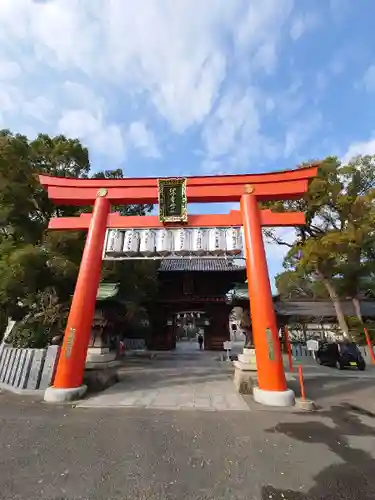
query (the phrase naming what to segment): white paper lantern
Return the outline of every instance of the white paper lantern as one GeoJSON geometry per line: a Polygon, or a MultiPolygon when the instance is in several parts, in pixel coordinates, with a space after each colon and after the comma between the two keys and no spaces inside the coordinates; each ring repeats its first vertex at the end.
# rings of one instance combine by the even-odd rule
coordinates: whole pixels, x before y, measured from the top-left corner
{"type": "Polygon", "coordinates": [[[212,228],[208,230],[208,252],[213,255],[224,255],[226,247],[225,246],[225,232],[220,228],[212,228]]]}
{"type": "Polygon", "coordinates": [[[123,250],[124,254],[129,257],[136,256],[139,252],[139,233],[135,230],[127,230],[125,234],[123,250]]]}
{"type": "Polygon", "coordinates": [[[191,230],[191,252],[195,255],[204,255],[207,251],[207,231],[203,229],[199,228],[198,228],[191,230]]]}
{"type": "Polygon", "coordinates": [[[155,242],[156,252],[157,254],[162,256],[166,256],[170,254],[172,249],[172,236],[170,231],[166,229],[158,229],[155,233],[155,242]]]}
{"type": "Polygon", "coordinates": [[[173,237],[173,250],[176,255],[188,255],[190,252],[190,236],[189,231],[181,228],[172,231],[173,237]]]}
{"type": "Polygon", "coordinates": [[[146,256],[151,256],[155,254],[155,233],[154,231],[150,229],[145,229],[147,230],[143,230],[139,231],[140,237],[140,242],[139,251],[141,255],[146,256]]]}
{"type": "Polygon", "coordinates": [[[123,231],[115,230],[109,230],[108,239],[107,237],[106,253],[112,255],[117,254],[121,254],[123,250],[124,237],[124,233],[123,231]]]}
{"type": "Polygon", "coordinates": [[[232,255],[237,255],[241,254],[242,250],[242,245],[241,236],[239,228],[235,228],[234,227],[226,229],[225,233],[226,243],[226,250],[227,254],[232,255]]]}
{"type": "Polygon", "coordinates": [[[240,238],[242,250],[242,255],[246,260],[246,249],[245,238],[243,226],[241,226],[240,231],[240,238]]]}

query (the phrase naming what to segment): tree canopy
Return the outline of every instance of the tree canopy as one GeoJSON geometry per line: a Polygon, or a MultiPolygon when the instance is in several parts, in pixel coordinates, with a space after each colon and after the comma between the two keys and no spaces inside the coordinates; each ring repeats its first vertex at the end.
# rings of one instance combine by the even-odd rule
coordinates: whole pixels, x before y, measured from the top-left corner
{"type": "MultiPolygon", "coordinates": [[[[62,324],[56,317],[65,318],[74,288],[85,239],[85,232],[47,232],[48,220],[53,216],[72,216],[91,209],[90,207],[54,206],[37,180],[39,173],[63,177],[96,178],[123,178],[122,169],[99,172],[91,172],[88,150],[76,139],[70,139],[63,136],[51,137],[42,133],[35,140],[2,129],[0,136],[0,304],[1,312],[0,319],[3,323],[0,328],[3,333],[8,315],[21,320],[16,343],[38,347],[49,337],[61,332],[62,324]]],[[[102,271],[102,279],[114,279],[121,282],[121,290],[132,316],[136,315],[144,303],[156,290],[155,265],[147,262],[105,262],[102,271]]],[[[114,208],[124,215],[145,214],[153,208],[149,205],[128,205],[114,208]]]]}
{"type": "Polygon", "coordinates": [[[295,240],[291,242],[279,238],[274,230],[268,231],[267,236],[276,242],[287,247],[288,251],[283,263],[286,270],[277,276],[276,283],[279,293],[286,298],[329,298],[333,301],[339,325],[344,335],[350,336],[350,318],[345,318],[340,302],[343,298],[352,300],[355,309],[357,322],[363,323],[360,305],[360,299],[366,294],[372,293],[375,269],[374,249],[375,243],[375,156],[358,156],[345,165],[337,157],[329,157],[320,162],[318,177],[312,181],[306,194],[301,200],[271,204],[271,208],[276,211],[301,211],[306,213],[306,227],[296,228],[295,240]]]}

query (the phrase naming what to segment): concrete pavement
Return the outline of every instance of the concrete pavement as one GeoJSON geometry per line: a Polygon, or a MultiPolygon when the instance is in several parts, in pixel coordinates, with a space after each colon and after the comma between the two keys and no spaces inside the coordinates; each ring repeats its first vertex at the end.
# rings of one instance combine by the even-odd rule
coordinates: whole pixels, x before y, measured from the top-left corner
{"type": "Polygon", "coordinates": [[[249,411],[248,407],[241,395],[236,392],[233,383],[233,371],[231,363],[218,361],[218,353],[200,352],[195,350],[184,356],[162,354],[159,358],[147,361],[143,360],[136,362],[126,359],[123,368],[119,370],[120,382],[102,393],[87,398],[77,405],[85,408],[115,407],[129,407],[169,409],[190,409],[194,408],[209,411],[236,410],[249,411]]]}
{"type": "Polygon", "coordinates": [[[86,409],[67,406],[51,406],[38,401],[4,393],[0,397],[0,498],[6,500],[84,499],[97,500],[139,499],[156,500],[282,500],[334,500],[373,500],[375,488],[375,415],[360,406],[336,405],[314,414],[298,414],[268,410],[205,412],[194,410],[181,411],[141,409],[86,409]]]}
{"type": "MultiPolygon", "coordinates": [[[[226,396],[233,394],[231,365],[217,361],[217,356],[201,353],[181,358],[165,355],[155,360],[126,361],[121,383],[113,387],[111,397],[120,398],[156,393],[155,403],[165,391],[173,391],[172,406],[165,403],[163,408],[133,402],[116,408],[91,405],[90,409],[73,405],[50,406],[38,399],[0,392],[0,500],[90,499],[95,500],[139,499],[156,500],[322,500],[373,500],[375,488],[375,430],[374,377],[361,379],[358,372],[352,373],[306,366],[306,395],[317,399],[321,410],[311,414],[298,414],[293,409],[283,410],[256,405],[251,400],[235,394],[247,408],[231,408],[228,401],[213,408],[212,395],[219,394],[226,396]],[[181,401],[188,396],[193,403],[197,394],[204,394],[204,409],[221,411],[201,411],[199,405],[182,408],[177,402],[179,392],[181,401]]],[[[298,385],[294,374],[287,378],[298,394],[298,385]]],[[[105,397],[105,393],[92,398],[105,397]]]]}
{"type": "MultiPolygon", "coordinates": [[[[124,407],[179,410],[196,408],[201,410],[214,411],[236,410],[250,411],[247,403],[251,403],[251,398],[244,398],[236,392],[233,383],[233,365],[220,360],[220,354],[211,352],[199,352],[195,343],[184,347],[182,351],[159,353],[155,359],[136,359],[125,358],[124,364],[119,372],[120,382],[103,392],[85,399],[77,406],[89,408],[124,407]]],[[[307,396],[321,405],[334,402],[335,395],[348,395],[361,389],[375,385],[375,368],[369,364],[366,371],[348,370],[340,371],[336,369],[320,366],[310,358],[304,359],[303,368],[307,396]]],[[[295,371],[291,373],[286,369],[288,384],[298,396],[300,391],[297,367],[297,362],[294,362],[295,371]]]]}

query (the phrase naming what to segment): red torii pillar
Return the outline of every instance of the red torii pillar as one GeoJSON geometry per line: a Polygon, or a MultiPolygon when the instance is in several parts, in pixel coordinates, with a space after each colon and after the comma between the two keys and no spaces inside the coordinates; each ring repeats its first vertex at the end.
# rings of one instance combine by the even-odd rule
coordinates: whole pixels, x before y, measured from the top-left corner
{"type": "Polygon", "coordinates": [[[110,209],[110,204],[106,194],[106,190],[99,190],[98,195],[94,204],[93,212],[79,271],[69,314],[53,387],[63,392],[69,391],[80,387],[83,394],[87,388],[82,386],[84,369],[91,332],[98,288],[100,282],[103,250],[107,225],[107,220],[110,209]]]}
{"type": "MultiPolygon", "coordinates": [[[[188,198],[190,202],[241,201],[241,220],[244,228],[247,263],[247,272],[254,341],[256,352],[258,379],[258,387],[254,389],[254,400],[267,405],[291,405],[294,401],[294,393],[287,389],[278,335],[262,235],[262,225],[272,225],[272,220],[277,221],[274,225],[303,225],[303,214],[273,214],[269,211],[259,211],[258,201],[299,197],[307,190],[309,179],[316,175],[316,166],[303,169],[271,174],[236,176],[198,177],[188,179],[188,198]],[[268,224],[262,222],[268,218],[268,224]]],[[[101,265],[106,229],[116,223],[116,228],[129,227],[126,221],[133,218],[110,214],[110,204],[141,203],[157,203],[157,179],[138,179],[106,180],[69,179],[41,176],[40,181],[48,190],[49,197],[58,204],[85,205],[90,204],[94,206],[92,215],[75,218],[55,218],[50,221],[50,229],[77,229],[76,220],[80,229],[88,228],[87,238],[65,333],[54,383],[45,393],[45,400],[52,402],[72,400],[81,397],[87,389],[82,383],[86,357],[101,271],[101,265]]],[[[226,216],[190,216],[194,223],[189,220],[188,227],[198,227],[214,225],[229,225],[226,216]]],[[[157,227],[161,225],[151,217],[138,217],[136,227],[157,227]],[[151,222],[145,225],[145,219],[151,222]]],[[[239,213],[234,211],[229,215],[232,225],[238,225],[239,213]]]]}
{"type": "Polygon", "coordinates": [[[274,406],[290,406],[294,404],[294,392],[287,388],[283,363],[282,353],[278,336],[278,332],[266,257],[263,239],[259,208],[255,195],[248,192],[241,197],[241,209],[245,239],[248,287],[252,324],[253,340],[255,348],[258,380],[258,387],[253,388],[253,395],[256,402],[274,406]]]}

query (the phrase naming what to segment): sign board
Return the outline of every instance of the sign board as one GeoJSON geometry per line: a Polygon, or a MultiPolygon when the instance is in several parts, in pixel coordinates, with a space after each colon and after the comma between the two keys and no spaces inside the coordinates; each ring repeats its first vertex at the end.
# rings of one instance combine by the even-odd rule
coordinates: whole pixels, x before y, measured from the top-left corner
{"type": "Polygon", "coordinates": [[[227,341],[223,342],[224,351],[225,350],[231,350],[232,346],[232,343],[230,341],[227,341]]]}
{"type": "Polygon", "coordinates": [[[270,328],[267,328],[266,331],[266,335],[268,347],[268,352],[270,361],[275,359],[274,344],[272,332],[270,328]]]}
{"type": "Polygon", "coordinates": [[[306,346],[309,351],[317,351],[319,348],[319,342],[317,340],[311,339],[306,342],[306,346]]]}
{"type": "Polygon", "coordinates": [[[172,178],[168,179],[158,179],[159,220],[164,223],[186,223],[188,219],[187,209],[186,180],[185,178],[172,178]]]}

